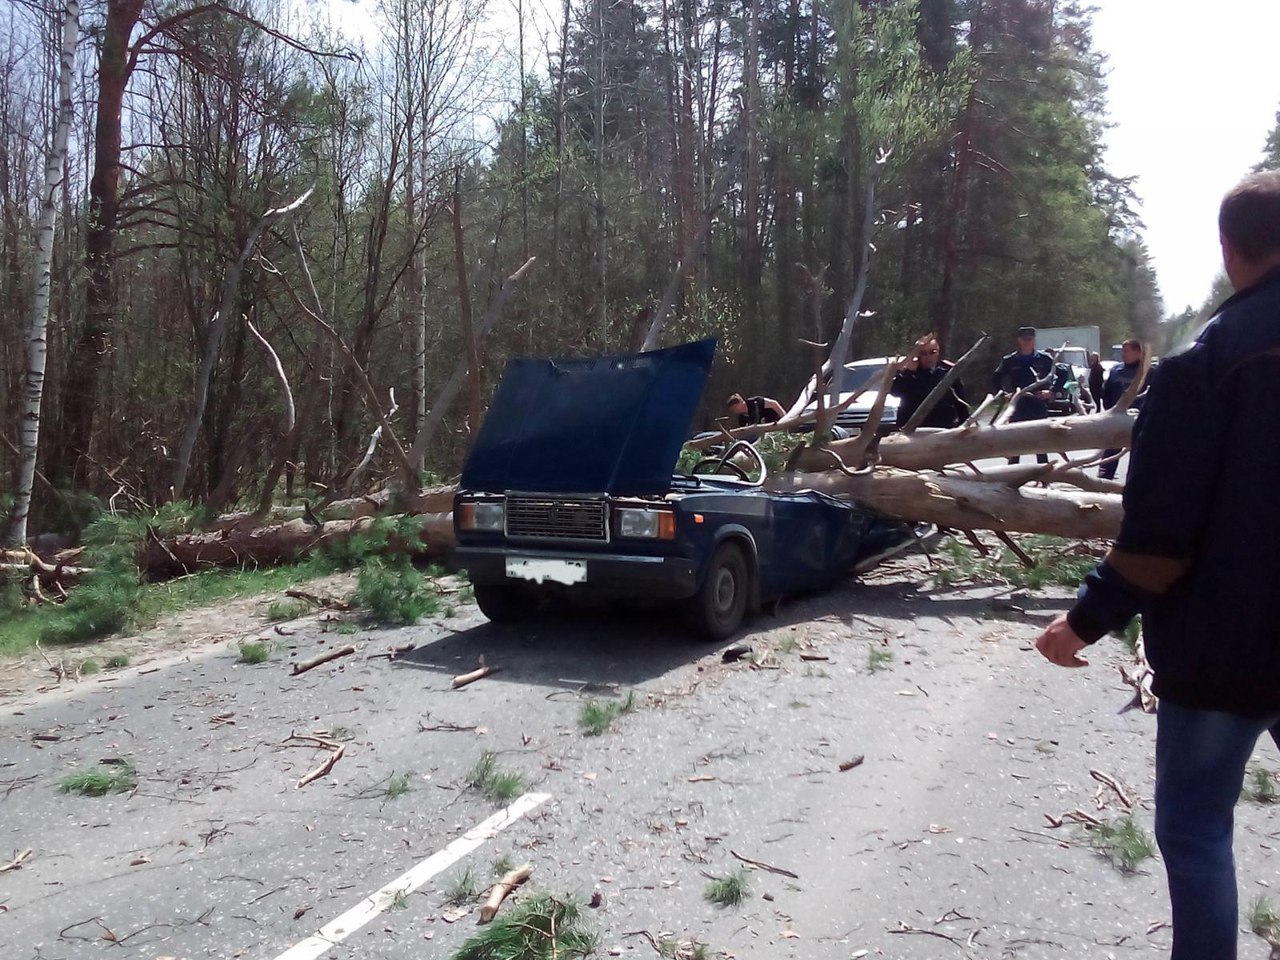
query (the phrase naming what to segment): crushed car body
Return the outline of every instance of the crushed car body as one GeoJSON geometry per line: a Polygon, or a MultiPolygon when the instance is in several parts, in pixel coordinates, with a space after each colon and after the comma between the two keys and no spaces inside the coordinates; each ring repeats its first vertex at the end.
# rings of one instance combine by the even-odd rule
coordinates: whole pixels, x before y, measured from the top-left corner
{"type": "Polygon", "coordinates": [[[510,362],[466,463],[453,507],[457,546],[450,566],[468,571],[480,610],[494,622],[512,622],[534,614],[544,599],[555,597],[671,601],[683,604],[696,631],[715,640],[731,635],[762,602],[827,586],[871,558],[911,542],[910,530],[855,504],[812,491],[778,493],[765,489],[765,461],[750,443],[741,442],[679,474],[675,468],[711,369],[714,339],[640,354],[564,359],[517,359],[510,362]]]}

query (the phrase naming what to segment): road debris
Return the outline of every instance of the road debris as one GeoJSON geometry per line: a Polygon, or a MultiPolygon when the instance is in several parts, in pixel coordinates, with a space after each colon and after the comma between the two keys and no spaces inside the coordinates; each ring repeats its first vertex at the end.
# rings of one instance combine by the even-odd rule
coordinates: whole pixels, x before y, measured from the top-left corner
{"type": "Polygon", "coordinates": [[[25,848],[16,854],[10,862],[0,867],[0,873],[4,873],[21,869],[24,862],[31,856],[33,852],[32,848],[25,848]]]}
{"type": "Polygon", "coordinates": [[[533,865],[525,864],[509,871],[493,886],[479,912],[478,924],[485,924],[491,922],[503,902],[513,890],[528,880],[533,871],[533,865]]]}
{"type": "Polygon", "coordinates": [[[345,752],[345,745],[339,745],[322,764],[300,779],[296,785],[296,789],[300,789],[329,773],[337,762],[342,758],[345,752]]]}
{"type": "Polygon", "coordinates": [[[772,873],[794,879],[799,879],[799,875],[789,870],[775,866],[765,862],[745,857],[732,850],[729,851],[734,858],[744,863],[772,873]]]}
{"type": "Polygon", "coordinates": [[[455,676],[452,681],[452,689],[458,689],[492,674],[496,672],[497,668],[489,666],[484,662],[484,658],[481,656],[479,667],[473,671],[455,676]]]}
{"type": "Polygon", "coordinates": [[[325,653],[306,661],[294,664],[291,671],[291,676],[297,676],[325,663],[355,653],[356,647],[348,645],[325,653]]]}

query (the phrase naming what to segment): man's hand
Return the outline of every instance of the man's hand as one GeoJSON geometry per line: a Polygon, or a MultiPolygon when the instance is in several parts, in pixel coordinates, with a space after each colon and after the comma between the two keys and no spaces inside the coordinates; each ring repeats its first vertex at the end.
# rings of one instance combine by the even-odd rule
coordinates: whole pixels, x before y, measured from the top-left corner
{"type": "Polygon", "coordinates": [[[1078,655],[1086,645],[1075,633],[1067,622],[1067,618],[1065,614],[1055,619],[1039,638],[1036,643],[1037,650],[1048,660],[1057,665],[1067,667],[1079,667],[1088,665],[1088,661],[1078,655]]]}

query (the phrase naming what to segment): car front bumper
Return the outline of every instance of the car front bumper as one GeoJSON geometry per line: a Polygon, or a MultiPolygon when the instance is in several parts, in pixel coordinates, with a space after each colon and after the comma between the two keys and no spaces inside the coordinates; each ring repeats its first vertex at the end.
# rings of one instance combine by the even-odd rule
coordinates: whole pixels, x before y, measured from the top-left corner
{"type": "Polygon", "coordinates": [[[496,546],[459,546],[451,553],[448,565],[452,570],[465,570],[473,583],[495,584],[500,583],[563,586],[572,591],[612,597],[642,599],[680,599],[692,596],[698,588],[698,571],[695,562],[683,557],[593,553],[585,551],[530,549],[509,545],[496,546]],[[585,565],[585,574],[579,582],[567,583],[550,578],[540,583],[525,577],[508,575],[509,561],[536,561],[529,566],[536,568],[543,562],[548,566],[561,566],[572,571],[571,577],[578,577],[578,564],[585,565]]]}

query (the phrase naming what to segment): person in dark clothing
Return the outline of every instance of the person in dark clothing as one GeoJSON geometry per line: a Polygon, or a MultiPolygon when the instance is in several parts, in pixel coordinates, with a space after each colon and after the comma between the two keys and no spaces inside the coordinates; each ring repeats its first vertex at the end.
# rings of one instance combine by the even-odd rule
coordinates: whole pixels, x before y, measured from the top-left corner
{"type": "MultiPolygon", "coordinates": [[[[1135,339],[1124,340],[1122,347],[1123,364],[1111,370],[1102,393],[1102,409],[1112,409],[1117,405],[1134,380],[1141,372],[1144,352],[1141,342],[1135,339]]],[[[1105,479],[1114,479],[1118,466],[1120,449],[1109,449],[1104,451],[1104,462],[1099,466],[1098,477],[1105,479]]],[[[1140,409],[1141,399],[1136,397],[1128,409],[1140,409]]]]}
{"type": "MultiPolygon", "coordinates": [[[[941,359],[939,343],[935,335],[929,334],[918,341],[911,355],[904,360],[895,374],[890,390],[891,394],[899,398],[897,421],[899,427],[905,425],[923,402],[948,374],[955,364],[941,359]]],[[[958,426],[968,417],[970,411],[966,401],[962,383],[956,378],[949,387],[947,393],[925,416],[919,426],[927,427],[950,428],[958,426]]]]}
{"type": "Polygon", "coordinates": [[[1280,746],[1280,637],[1273,598],[1280,578],[1280,511],[1275,510],[1274,483],[1280,472],[1280,445],[1268,439],[1280,429],[1280,170],[1253,174],[1230,191],[1220,206],[1219,221],[1225,271],[1235,291],[1188,347],[1164,359],[1136,421],[1120,534],[1104,560],[1086,579],[1070,612],[1056,619],[1037,641],[1037,648],[1050,662],[1069,667],[1086,665],[1079,652],[1109,631],[1121,629],[1140,612],[1158,703],[1156,739],[1155,832],[1165,865],[1172,908],[1173,960],[1233,960],[1237,955],[1238,897],[1232,848],[1233,814],[1249,758],[1264,731],[1280,746]]]}
{"type": "Polygon", "coordinates": [[[786,413],[779,402],[770,398],[759,396],[745,398],[736,393],[730,396],[726,402],[726,406],[731,416],[736,416],[739,427],[764,423],[777,423],[786,413]]]}
{"type": "MultiPolygon", "coordinates": [[[[1018,329],[1018,350],[1004,356],[992,376],[992,392],[1004,392],[1010,395],[1050,376],[1054,368],[1054,360],[1046,353],[1036,350],[1035,342],[1036,332],[1035,327],[1023,326],[1018,329]]],[[[1046,418],[1048,414],[1047,404],[1053,397],[1051,389],[1042,389],[1022,394],[1010,422],[1016,422],[1046,418]]],[[[1048,455],[1043,453],[1036,456],[1039,463],[1048,463],[1048,455]]],[[[1008,458],[1011,464],[1019,463],[1019,457],[1008,458]]]]}
{"type": "Polygon", "coordinates": [[[1106,371],[1102,364],[1100,354],[1093,352],[1088,355],[1088,385],[1090,396],[1095,408],[1095,412],[1101,412],[1101,407],[1106,371]]]}

